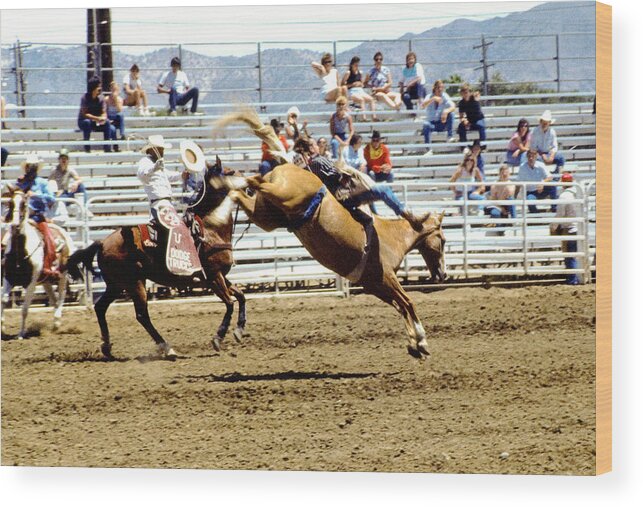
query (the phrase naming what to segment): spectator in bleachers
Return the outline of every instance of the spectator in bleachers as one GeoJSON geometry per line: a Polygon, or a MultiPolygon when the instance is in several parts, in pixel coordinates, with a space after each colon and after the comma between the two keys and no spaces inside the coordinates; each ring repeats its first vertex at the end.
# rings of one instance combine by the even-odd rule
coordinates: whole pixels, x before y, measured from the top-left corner
{"type": "MultiPolygon", "coordinates": [[[[204,114],[197,111],[199,95],[199,89],[196,87],[191,87],[186,73],[181,70],[181,60],[177,57],[173,57],[170,62],[171,70],[167,71],[161,78],[158,84],[157,89],[158,93],[169,94],[169,115],[176,116],[176,106],[186,106],[191,100],[190,114],[195,115],[200,115],[204,114]]],[[[186,113],[187,108],[183,107],[186,113]]]]}
{"type": "MultiPolygon", "coordinates": [[[[101,80],[96,76],[89,79],[87,87],[87,93],[82,96],[81,101],[78,119],[78,126],[83,133],[83,137],[86,142],[90,139],[91,132],[103,132],[104,140],[107,141],[116,139],[116,130],[107,117],[106,103],[102,95],[101,80]]],[[[111,146],[105,143],[104,148],[105,152],[111,152],[111,146]]],[[[90,145],[85,145],[85,151],[89,153],[91,149],[90,145]]]]}
{"type": "Polygon", "coordinates": [[[125,98],[124,101],[124,105],[130,107],[134,107],[138,109],[138,113],[142,116],[147,116],[151,115],[148,106],[148,100],[147,95],[142,86],[142,82],[140,78],[140,70],[137,64],[133,64],[130,69],[129,73],[123,78],[123,86],[125,98]]]}
{"type": "Polygon", "coordinates": [[[66,198],[74,198],[76,193],[83,193],[83,202],[87,202],[87,191],[81,179],[76,170],[69,168],[69,157],[68,150],[63,148],[59,153],[57,166],[50,174],[48,180],[56,182],[57,188],[56,196],[66,198]]]}
{"type": "Polygon", "coordinates": [[[354,56],[350,62],[349,69],[344,75],[342,79],[342,85],[347,87],[350,99],[350,100],[360,108],[362,112],[362,120],[366,121],[367,119],[365,110],[367,103],[372,111],[372,118],[375,122],[377,119],[375,112],[376,108],[375,99],[364,90],[364,80],[361,72],[359,69],[360,58],[358,56],[354,56]]]}
{"type": "Polygon", "coordinates": [[[342,86],[340,80],[338,71],[333,65],[332,55],[329,53],[322,54],[321,63],[315,62],[311,62],[311,65],[317,76],[321,78],[323,82],[323,85],[321,89],[321,97],[325,102],[330,103],[334,102],[340,97],[348,97],[348,92],[346,86],[342,86]]]}
{"type": "MultiPolygon", "coordinates": [[[[489,194],[489,200],[513,200],[515,193],[515,185],[503,185],[493,184],[489,194]]],[[[515,205],[498,205],[494,204],[486,207],[484,211],[493,218],[515,218],[515,205]]],[[[498,182],[509,182],[511,174],[510,167],[503,163],[499,169],[498,182]]]]}
{"type": "Polygon", "coordinates": [[[507,163],[512,166],[519,166],[526,160],[526,154],[530,147],[531,141],[531,136],[529,121],[523,118],[519,122],[516,130],[511,138],[507,149],[506,160],[507,163]]]}
{"type": "Polygon", "coordinates": [[[320,137],[317,141],[319,153],[322,156],[326,158],[332,158],[332,154],[328,145],[328,142],[326,138],[322,137],[320,137]]]}
{"type": "Polygon", "coordinates": [[[5,97],[0,96],[0,128],[3,129],[7,129],[4,119],[6,116],[6,102],[4,98],[5,97]]]}
{"type": "Polygon", "coordinates": [[[546,110],[541,116],[539,120],[539,126],[534,129],[531,141],[531,147],[537,151],[542,161],[547,165],[552,164],[556,165],[555,173],[559,173],[564,166],[565,162],[564,156],[558,152],[558,145],[556,133],[551,126],[555,121],[552,117],[550,110],[546,110]]]}
{"type": "MultiPolygon", "coordinates": [[[[268,145],[264,142],[262,142],[262,160],[259,167],[259,171],[262,176],[266,175],[268,173],[278,165],[278,161],[273,156],[270,152],[268,145]]],[[[271,119],[270,124],[284,148],[284,152],[289,150],[288,143],[286,137],[280,133],[282,125],[277,119],[271,119]]]]}
{"type": "Polygon", "coordinates": [[[366,161],[369,175],[377,182],[392,182],[394,178],[392,171],[393,167],[390,157],[390,151],[387,145],[383,143],[380,132],[374,129],[371,136],[371,140],[364,149],[364,157],[366,161]]]}
{"type": "Polygon", "coordinates": [[[387,67],[383,66],[383,57],[382,53],[378,51],[374,56],[374,66],[369,72],[366,79],[365,86],[371,87],[372,95],[379,101],[383,102],[388,105],[391,109],[395,109],[399,111],[402,103],[401,95],[399,93],[392,91],[392,73],[387,67]]]}
{"type": "Polygon", "coordinates": [[[407,110],[413,110],[413,104],[412,100],[416,99],[420,102],[425,98],[426,92],[425,86],[426,82],[423,66],[417,62],[417,55],[413,52],[409,52],[406,56],[406,65],[403,71],[403,80],[399,82],[401,96],[407,110]]]}
{"type": "MultiPolygon", "coordinates": [[[[123,107],[124,102],[122,97],[120,95],[120,85],[114,81],[110,83],[110,93],[106,100],[107,116],[110,121],[119,134],[121,140],[125,140],[125,121],[123,107]]],[[[118,145],[114,145],[114,150],[119,151],[118,145]]]]}
{"type": "Polygon", "coordinates": [[[336,100],[336,110],[331,116],[329,121],[330,127],[331,141],[330,141],[333,159],[338,159],[341,145],[345,145],[354,133],[353,121],[348,110],[348,101],[346,97],[342,96],[336,100]]]}
{"type": "Polygon", "coordinates": [[[472,92],[469,84],[465,83],[460,87],[461,99],[458,104],[460,122],[458,126],[459,142],[467,142],[467,131],[474,130],[479,131],[479,141],[486,141],[486,127],[484,118],[479,101],[480,96],[479,92],[472,92]]]}
{"type": "MultiPolygon", "coordinates": [[[[552,181],[552,177],[547,170],[544,164],[538,158],[538,151],[532,147],[527,153],[526,161],[521,164],[518,174],[518,181],[525,182],[547,182],[552,181]]],[[[538,185],[532,184],[526,186],[526,194],[525,198],[530,201],[544,199],[556,199],[556,186],[552,186],[538,185]]],[[[538,213],[538,208],[534,205],[529,205],[529,213],[538,213]]],[[[516,186],[516,195],[519,193],[521,186],[516,186]]],[[[556,210],[555,205],[552,205],[552,211],[556,210]]]]}
{"type": "MultiPolygon", "coordinates": [[[[570,186],[564,188],[559,197],[559,202],[556,215],[557,218],[575,218],[581,216],[580,204],[569,202],[579,198],[577,194],[579,188],[575,186],[570,186]]],[[[576,221],[569,223],[559,223],[550,225],[550,230],[552,235],[577,235],[578,231],[578,225],[576,221]]],[[[578,249],[577,241],[562,241],[562,251],[568,253],[576,253],[578,249]]],[[[566,257],[564,262],[567,269],[578,269],[578,259],[574,257],[566,257]]],[[[567,276],[566,284],[570,285],[578,285],[581,281],[577,274],[572,273],[567,276]]],[[[574,181],[571,173],[566,172],[561,175],[561,182],[570,183],[574,181]]]]}
{"type": "MultiPolygon", "coordinates": [[[[456,107],[450,96],[446,93],[444,84],[441,80],[437,80],[433,85],[432,94],[422,102],[421,108],[426,108],[426,119],[422,131],[425,143],[430,145],[431,139],[431,135],[433,131],[440,132],[447,131],[447,142],[453,142],[456,140],[453,136],[453,130],[454,112],[456,107]]],[[[434,153],[429,149],[427,155],[434,153]]]]}
{"type": "Polygon", "coordinates": [[[285,134],[290,148],[292,148],[297,139],[302,135],[308,135],[307,128],[308,122],[304,120],[300,125],[299,120],[301,114],[297,106],[291,106],[287,112],[287,120],[285,126],[285,134]]]}
{"type": "Polygon", "coordinates": [[[354,134],[349,141],[349,145],[344,149],[343,158],[346,163],[353,168],[361,172],[367,172],[367,163],[364,156],[364,149],[362,146],[362,136],[358,134],[354,134]]]}
{"type": "Polygon", "coordinates": [[[484,169],[485,164],[484,159],[482,153],[486,147],[485,145],[481,145],[480,140],[474,140],[471,145],[468,146],[469,154],[470,152],[476,162],[478,168],[484,177],[485,170],[484,169]]]}
{"type": "MultiPolygon", "coordinates": [[[[449,181],[453,183],[460,181],[470,183],[479,182],[483,182],[483,177],[481,172],[477,166],[475,158],[470,153],[464,157],[463,162],[459,165],[449,181]]],[[[468,200],[484,200],[485,185],[470,185],[466,187],[468,200]]],[[[463,199],[464,191],[464,187],[460,185],[453,185],[451,189],[454,193],[455,199],[459,200],[463,199]]],[[[479,214],[483,214],[483,206],[478,206],[479,214]]]]}

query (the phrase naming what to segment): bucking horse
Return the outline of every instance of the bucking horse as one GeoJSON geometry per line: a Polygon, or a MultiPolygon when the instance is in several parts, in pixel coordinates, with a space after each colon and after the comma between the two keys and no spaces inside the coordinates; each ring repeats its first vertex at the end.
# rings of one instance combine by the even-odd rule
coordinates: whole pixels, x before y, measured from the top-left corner
{"type": "MultiPolygon", "coordinates": [[[[222,224],[228,221],[236,203],[240,205],[251,221],[266,231],[284,227],[292,231],[311,255],[322,265],[354,283],[361,285],[366,293],[374,295],[397,310],[404,319],[408,336],[407,350],[413,357],[422,358],[430,355],[426,332],[417,314],[416,307],[402,287],[396,273],[405,256],[414,249],[419,250],[432,276],[432,281],[442,282],[445,278],[444,249],[446,240],[441,225],[444,214],[428,214],[420,231],[413,229],[407,220],[384,218],[374,215],[370,226],[357,219],[328,192],[318,177],[297,165],[286,163],[276,167],[265,176],[237,177],[214,177],[210,184],[231,189],[225,201],[212,216],[212,220],[222,224]],[[246,189],[252,189],[250,196],[246,189]]],[[[273,155],[285,160],[279,141],[271,128],[263,125],[254,110],[246,110],[227,115],[219,121],[219,129],[236,122],[245,124],[267,144],[273,155]]]]}

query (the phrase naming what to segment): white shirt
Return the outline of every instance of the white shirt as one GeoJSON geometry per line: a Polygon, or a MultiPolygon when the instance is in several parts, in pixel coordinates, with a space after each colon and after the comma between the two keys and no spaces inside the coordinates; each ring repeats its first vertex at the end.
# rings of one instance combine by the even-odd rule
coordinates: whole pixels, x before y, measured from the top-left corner
{"type": "MultiPolygon", "coordinates": [[[[577,199],[576,192],[576,187],[568,187],[559,195],[558,200],[556,216],[558,218],[577,218],[581,216],[580,207],[580,203],[569,202],[577,199]]],[[[568,234],[576,234],[578,231],[578,224],[575,222],[569,223],[560,224],[562,230],[568,234]]]]}
{"type": "Polygon", "coordinates": [[[178,70],[175,75],[171,70],[164,74],[159,82],[159,85],[166,89],[175,89],[177,93],[182,94],[186,92],[190,85],[189,81],[186,74],[182,71],[178,70]]]}
{"type": "Polygon", "coordinates": [[[144,189],[150,201],[161,199],[168,199],[172,197],[172,188],[171,183],[182,180],[182,174],[178,171],[160,170],[155,170],[155,163],[148,157],[143,157],[138,164],[137,176],[144,186],[144,189]]]}
{"type": "Polygon", "coordinates": [[[127,73],[129,74],[126,74],[123,80],[123,89],[125,90],[127,85],[133,90],[137,89],[142,88],[142,83],[140,78],[138,78],[134,79],[131,73],[127,73]]]}
{"type": "Polygon", "coordinates": [[[554,129],[550,127],[545,133],[543,131],[539,124],[533,131],[530,144],[531,148],[538,150],[539,153],[548,153],[553,150],[557,152],[558,148],[557,137],[554,129]]]}

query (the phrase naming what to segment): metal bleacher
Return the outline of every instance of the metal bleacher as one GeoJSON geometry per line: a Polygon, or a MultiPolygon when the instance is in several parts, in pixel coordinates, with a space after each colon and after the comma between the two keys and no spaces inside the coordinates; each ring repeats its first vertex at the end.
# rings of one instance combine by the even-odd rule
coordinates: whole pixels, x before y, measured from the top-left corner
{"type": "MultiPolygon", "coordinates": [[[[69,225],[79,246],[103,237],[117,226],[147,221],[148,205],[135,174],[142,138],[160,133],[176,147],[165,152],[166,168],[179,169],[178,140],[193,139],[202,145],[208,158],[218,155],[226,166],[249,174],[256,173],[261,156],[260,143],[244,126],[232,126],[223,131],[213,129],[213,124],[226,112],[234,109],[234,104],[203,104],[204,116],[136,116],[126,111],[127,134],[136,134],[136,139],[109,143],[119,145],[121,152],[103,153],[102,134],[94,133],[91,141],[92,153],[84,153],[82,136],[76,126],[77,109],[66,106],[28,106],[26,118],[13,116],[10,107],[5,129],[1,131],[2,145],[11,152],[2,173],[2,183],[16,179],[20,173],[20,163],[27,153],[37,152],[45,162],[44,177],[56,163],[58,150],[63,147],[70,149],[70,164],[82,177],[89,193],[88,208],[94,216],[88,219],[79,206],[77,212],[71,208],[69,225]],[[46,112],[57,116],[37,116],[46,112]]],[[[427,156],[421,133],[424,112],[390,111],[378,110],[379,121],[358,121],[358,114],[353,115],[356,132],[367,136],[374,130],[380,130],[391,151],[395,177],[394,190],[416,210],[447,210],[444,226],[447,239],[447,269],[453,278],[473,278],[489,275],[533,276],[565,273],[560,239],[549,236],[549,223],[555,220],[552,213],[542,212],[537,218],[523,214],[524,203],[517,200],[518,218],[490,223],[490,218],[471,216],[466,211],[475,204],[454,201],[452,192],[446,183],[460,161],[465,143],[447,143],[444,134],[435,134],[432,145],[433,155],[427,156]]],[[[524,117],[534,126],[543,110],[550,109],[554,117],[560,148],[567,161],[565,169],[574,173],[576,182],[583,190],[583,233],[578,238],[585,246],[577,255],[584,259],[582,272],[586,281],[591,278],[591,259],[594,247],[591,199],[596,170],[596,132],[591,100],[594,93],[575,93],[481,96],[487,127],[485,179],[495,181],[499,165],[504,162],[507,143],[519,120],[524,117]],[[543,101],[535,104],[511,105],[515,100],[543,101]]],[[[247,285],[269,283],[278,291],[291,282],[323,281],[340,290],[341,281],[315,262],[303,248],[296,237],[285,231],[266,233],[251,225],[235,249],[236,265],[230,278],[247,285]]],[[[315,137],[329,137],[328,119],[334,107],[321,102],[290,103],[271,102],[254,105],[266,123],[272,118],[284,119],[288,106],[297,105],[308,122],[308,131],[315,137]]],[[[399,274],[406,280],[427,276],[419,255],[409,255],[399,274]]],[[[239,238],[247,220],[241,212],[234,240],[239,238]]],[[[469,134],[469,140],[477,138],[476,132],[469,134]]]]}

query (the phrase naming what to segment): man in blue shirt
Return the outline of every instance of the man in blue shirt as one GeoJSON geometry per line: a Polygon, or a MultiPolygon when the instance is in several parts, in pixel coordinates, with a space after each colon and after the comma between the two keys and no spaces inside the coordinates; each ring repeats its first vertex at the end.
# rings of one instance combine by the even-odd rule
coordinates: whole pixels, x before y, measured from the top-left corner
{"type": "Polygon", "coordinates": [[[16,181],[16,186],[25,193],[25,195],[29,200],[30,217],[37,225],[37,227],[43,238],[44,248],[44,262],[42,274],[46,279],[52,280],[56,280],[60,278],[60,274],[58,270],[51,269],[56,258],[56,253],[54,240],[46,221],[45,216],[47,209],[55,203],[55,197],[49,188],[47,180],[38,176],[38,172],[42,167],[42,163],[36,155],[29,155],[21,165],[24,174],[16,181]]]}
{"type": "Polygon", "coordinates": [[[426,119],[422,131],[425,143],[430,145],[431,133],[434,131],[440,132],[447,131],[448,138],[448,142],[453,142],[456,140],[453,136],[453,130],[454,112],[456,108],[455,104],[446,92],[444,84],[441,80],[437,80],[434,84],[431,96],[424,100],[421,105],[422,109],[426,107],[426,119]]]}
{"type": "MultiPolygon", "coordinates": [[[[526,161],[520,167],[518,174],[518,181],[525,182],[549,182],[553,179],[542,162],[538,161],[538,151],[532,148],[528,151],[526,161]]],[[[555,186],[550,186],[531,184],[533,185],[526,185],[526,200],[551,199],[557,199],[557,192],[555,186]]],[[[539,211],[535,205],[529,205],[529,213],[535,213],[539,211]]],[[[521,186],[516,186],[516,197],[521,187],[521,186]]],[[[556,206],[552,204],[552,211],[556,211],[556,206]]]]}

